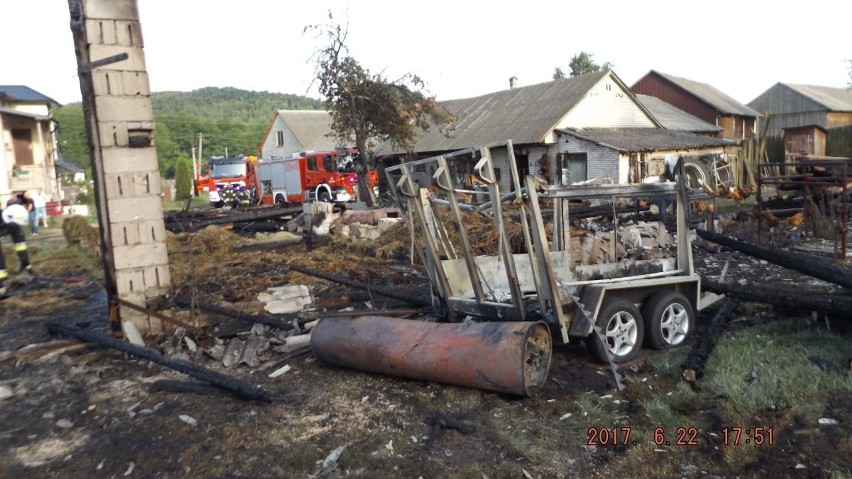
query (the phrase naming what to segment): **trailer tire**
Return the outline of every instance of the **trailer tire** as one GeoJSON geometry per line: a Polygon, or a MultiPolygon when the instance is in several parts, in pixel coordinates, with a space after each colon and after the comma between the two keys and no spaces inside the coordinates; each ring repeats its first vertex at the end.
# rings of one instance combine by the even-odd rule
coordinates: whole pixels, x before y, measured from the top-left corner
{"type": "Polygon", "coordinates": [[[691,333],[694,325],[694,314],[692,305],[684,295],[675,291],[664,291],[655,294],[646,301],[642,311],[645,323],[645,346],[661,350],[683,345],[691,333]]]}
{"type": "Polygon", "coordinates": [[[606,363],[610,362],[619,363],[632,359],[638,352],[643,342],[644,325],[642,316],[634,304],[628,300],[619,298],[606,302],[601,308],[595,323],[600,329],[600,335],[593,331],[587,338],[587,348],[595,360],[606,363]]]}

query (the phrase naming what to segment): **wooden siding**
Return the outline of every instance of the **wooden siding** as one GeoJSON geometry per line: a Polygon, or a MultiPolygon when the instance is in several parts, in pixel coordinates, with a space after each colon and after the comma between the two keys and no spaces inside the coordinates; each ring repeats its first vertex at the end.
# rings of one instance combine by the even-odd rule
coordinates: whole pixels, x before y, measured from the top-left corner
{"type": "MultiPolygon", "coordinates": [[[[781,84],[777,84],[768,90],[749,103],[748,106],[762,114],[771,113],[772,115],[785,116],[788,114],[795,114],[800,115],[817,112],[824,112],[826,108],[807,97],[781,84]]],[[[825,128],[825,125],[819,124],[825,128]]]]}
{"type": "Polygon", "coordinates": [[[724,129],[719,136],[724,139],[740,140],[754,137],[755,119],[733,115],[722,116],[716,108],[696,97],[692,94],[658,75],[652,73],[641,79],[632,87],[633,93],[646,95],[655,97],[680,109],[706,122],[716,125],[724,129]]]}
{"type": "MultiPolygon", "coordinates": [[[[591,89],[579,103],[557,124],[556,129],[567,128],[652,128],[656,126],[648,116],[632,98],[629,92],[624,90],[620,85],[607,76],[591,89]]],[[[545,141],[550,142],[554,141],[551,134],[545,141]]]]}
{"type": "Polygon", "coordinates": [[[826,149],[826,134],[822,129],[815,127],[802,127],[785,130],[784,135],[784,144],[786,153],[803,153],[815,155],[824,156],[826,149]]]}
{"type": "Polygon", "coordinates": [[[652,96],[664,101],[702,120],[712,124],[717,124],[717,119],[718,113],[716,109],[665,79],[655,74],[651,74],[644,77],[632,87],[633,93],[652,96]]]}

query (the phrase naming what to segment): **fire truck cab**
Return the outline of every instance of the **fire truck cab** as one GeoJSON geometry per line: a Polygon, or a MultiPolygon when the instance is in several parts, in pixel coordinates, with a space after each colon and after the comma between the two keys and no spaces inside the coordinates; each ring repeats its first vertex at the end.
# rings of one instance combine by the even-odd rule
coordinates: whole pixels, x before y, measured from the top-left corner
{"type": "Polygon", "coordinates": [[[210,205],[216,207],[222,207],[225,201],[223,195],[226,190],[238,190],[250,194],[251,182],[253,171],[257,161],[255,156],[241,156],[235,157],[210,157],[208,161],[208,169],[207,174],[196,179],[196,188],[201,191],[208,191],[210,205]]]}

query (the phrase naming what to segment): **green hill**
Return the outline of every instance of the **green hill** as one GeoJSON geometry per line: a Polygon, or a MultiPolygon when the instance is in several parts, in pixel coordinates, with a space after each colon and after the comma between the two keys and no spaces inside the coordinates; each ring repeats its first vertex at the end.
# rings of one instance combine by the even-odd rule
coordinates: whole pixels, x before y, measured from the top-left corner
{"type": "MultiPolygon", "coordinates": [[[[314,110],[323,108],[322,101],[299,95],[250,91],[233,88],[208,87],[188,92],[152,92],[156,142],[161,174],[168,178],[173,177],[177,158],[191,157],[192,147],[198,145],[198,135],[203,135],[203,156],[230,154],[235,155],[240,154],[255,155],[276,109],[314,110]]],[[[61,107],[54,112],[54,118],[59,124],[59,150],[62,155],[90,170],[81,103],[75,103],[61,107]]]]}

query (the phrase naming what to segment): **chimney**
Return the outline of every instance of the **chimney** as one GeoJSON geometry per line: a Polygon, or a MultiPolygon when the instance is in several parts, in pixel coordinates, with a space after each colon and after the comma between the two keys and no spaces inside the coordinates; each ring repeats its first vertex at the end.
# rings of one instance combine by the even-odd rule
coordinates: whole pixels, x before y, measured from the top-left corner
{"type": "Polygon", "coordinates": [[[518,83],[518,79],[516,76],[512,76],[509,80],[509,87],[510,89],[514,89],[516,88],[518,83]]]}

